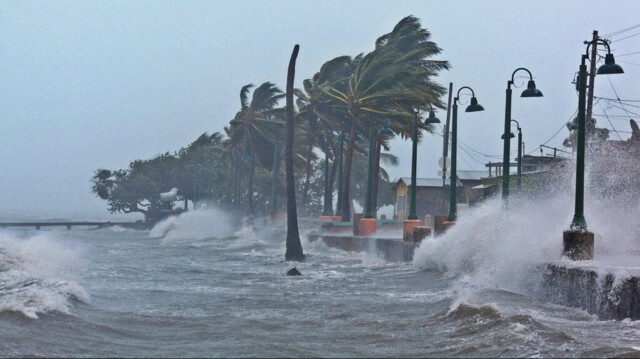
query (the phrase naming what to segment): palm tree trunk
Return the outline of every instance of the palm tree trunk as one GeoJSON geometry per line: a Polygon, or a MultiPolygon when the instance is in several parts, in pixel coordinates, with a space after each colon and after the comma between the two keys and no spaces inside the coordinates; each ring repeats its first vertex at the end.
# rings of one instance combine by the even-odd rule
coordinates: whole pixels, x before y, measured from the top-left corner
{"type": "Polygon", "coordinates": [[[255,213],[253,197],[254,192],[253,189],[253,184],[255,169],[255,156],[252,152],[251,159],[250,168],[250,172],[248,182],[248,201],[250,210],[252,215],[255,217],[256,213],[255,213]]]}
{"type": "Polygon", "coordinates": [[[293,173],[294,120],[293,101],[293,85],[295,73],[295,64],[299,49],[299,45],[295,44],[288,67],[286,91],[286,111],[287,117],[286,128],[287,132],[286,137],[286,149],[285,153],[286,171],[287,193],[287,226],[286,247],[285,260],[303,261],[305,257],[301,244],[298,227],[295,193],[295,183],[293,173]]]}
{"type": "Polygon", "coordinates": [[[311,161],[313,146],[313,142],[309,137],[308,139],[307,154],[307,158],[305,172],[305,182],[304,182],[302,198],[301,203],[301,207],[303,215],[308,215],[308,205],[307,207],[308,199],[308,193],[310,184],[311,168],[311,161]]]}
{"type": "Polygon", "coordinates": [[[377,218],[377,213],[378,205],[377,207],[378,191],[379,178],[380,166],[380,162],[381,142],[376,138],[373,139],[377,142],[374,147],[374,156],[372,179],[372,195],[371,200],[372,210],[374,218],[377,218]]]}
{"type": "Polygon", "coordinates": [[[351,209],[349,193],[350,183],[350,175],[352,166],[356,135],[356,119],[353,117],[349,134],[349,140],[345,157],[345,162],[343,170],[342,197],[342,201],[341,205],[342,211],[342,220],[343,222],[351,220],[351,209]]]}
{"type": "Polygon", "coordinates": [[[230,161],[228,180],[228,184],[227,185],[225,201],[227,204],[231,204],[232,200],[232,195],[235,175],[234,177],[234,160],[230,161]]]}
{"type": "Polygon", "coordinates": [[[338,165],[338,155],[337,155],[335,146],[331,146],[331,147],[333,154],[333,159],[330,172],[329,183],[328,190],[329,188],[329,193],[331,194],[329,198],[329,205],[333,212],[333,190],[337,171],[338,165]]]}

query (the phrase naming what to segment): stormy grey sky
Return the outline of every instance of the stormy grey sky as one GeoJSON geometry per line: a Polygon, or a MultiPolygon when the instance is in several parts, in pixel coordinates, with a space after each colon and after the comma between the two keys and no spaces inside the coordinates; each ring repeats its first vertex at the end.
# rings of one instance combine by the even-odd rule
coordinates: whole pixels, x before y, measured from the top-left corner
{"type": "MultiPolygon", "coordinates": [[[[96,168],[124,169],[132,159],[146,158],[187,145],[203,132],[221,131],[239,108],[239,90],[245,84],[272,81],[284,89],[288,59],[294,44],[301,46],[297,63],[296,84],[313,75],[324,62],[335,57],[372,51],[377,37],[390,31],[398,21],[409,14],[418,17],[444,52],[436,58],[450,61],[451,70],[440,74],[438,81],[445,86],[453,82],[455,92],[464,85],[472,87],[485,112],[459,115],[459,155],[459,169],[483,169],[486,162],[500,160],[506,84],[515,68],[527,67],[545,96],[538,99],[521,99],[515,88],[512,115],[522,125],[527,153],[537,151],[540,144],[559,147],[569,132],[563,127],[577,109],[577,94],[571,82],[594,29],[602,36],[610,35],[612,50],[626,74],[596,78],[596,96],[640,101],[640,36],[638,0],[616,1],[399,1],[116,1],[0,1],[0,211],[2,219],[18,214],[107,218],[106,204],[90,193],[90,178],[96,168]]],[[[628,138],[628,120],[640,112],[640,102],[628,103],[624,112],[621,105],[602,100],[594,108],[594,114],[607,113],[611,118],[598,117],[598,126],[619,130],[621,138],[628,138]]],[[[440,136],[429,134],[419,146],[418,177],[436,177],[443,144],[440,136]]],[[[391,152],[400,157],[400,166],[389,170],[395,178],[410,175],[411,142],[397,140],[391,152]]],[[[526,84],[526,79],[518,79],[516,85],[526,84]]],[[[437,117],[445,118],[444,110],[437,117]]]]}

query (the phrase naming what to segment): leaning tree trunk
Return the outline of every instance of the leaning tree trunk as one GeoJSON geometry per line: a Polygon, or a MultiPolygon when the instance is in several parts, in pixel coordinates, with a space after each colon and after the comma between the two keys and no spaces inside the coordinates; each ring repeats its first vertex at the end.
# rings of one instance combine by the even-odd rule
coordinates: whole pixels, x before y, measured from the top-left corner
{"type": "Polygon", "coordinates": [[[351,207],[349,194],[350,184],[350,177],[353,159],[353,155],[354,151],[356,135],[356,123],[355,118],[353,118],[349,134],[349,140],[344,160],[345,160],[343,171],[342,194],[342,203],[340,204],[342,209],[342,221],[347,222],[351,220],[351,207]]]}
{"type": "Polygon", "coordinates": [[[295,73],[295,64],[299,49],[299,45],[295,44],[288,67],[286,90],[286,111],[287,117],[286,128],[287,132],[286,137],[286,149],[285,153],[286,171],[287,193],[287,231],[285,260],[303,261],[305,257],[301,244],[298,227],[295,193],[295,185],[293,173],[294,118],[293,103],[293,85],[295,73]]]}

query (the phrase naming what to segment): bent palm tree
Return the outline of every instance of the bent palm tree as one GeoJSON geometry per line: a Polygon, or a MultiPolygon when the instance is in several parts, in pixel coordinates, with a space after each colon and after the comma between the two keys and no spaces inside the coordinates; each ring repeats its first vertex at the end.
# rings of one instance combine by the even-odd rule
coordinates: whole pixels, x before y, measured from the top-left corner
{"type": "Polygon", "coordinates": [[[276,108],[278,101],[284,97],[283,92],[270,82],[265,82],[254,90],[250,102],[248,102],[248,94],[253,85],[249,84],[243,87],[240,92],[241,108],[230,123],[227,133],[229,140],[226,148],[235,160],[235,171],[236,175],[241,162],[238,157],[247,162],[249,166],[248,185],[248,195],[247,200],[251,214],[256,215],[253,203],[253,180],[257,156],[264,167],[268,168],[273,147],[283,123],[281,119],[282,113],[281,109],[276,108]]]}
{"type": "Polygon", "coordinates": [[[412,16],[408,16],[400,21],[391,32],[380,37],[376,43],[376,49],[360,59],[354,59],[355,68],[345,88],[331,87],[327,93],[342,104],[342,110],[350,115],[349,138],[345,159],[342,197],[342,221],[350,220],[350,211],[349,184],[353,153],[357,132],[369,127],[372,121],[384,119],[400,123],[399,129],[412,120],[412,108],[416,105],[427,101],[437,106],[442,106],[438,97],[445,93],[445,89],[430,79],[443,69],[448,69],[448,63],[444,61],[435,61],[427,59],[441,51],[429,38],[429,32],[421,28],[418,19],[412,16]]]}

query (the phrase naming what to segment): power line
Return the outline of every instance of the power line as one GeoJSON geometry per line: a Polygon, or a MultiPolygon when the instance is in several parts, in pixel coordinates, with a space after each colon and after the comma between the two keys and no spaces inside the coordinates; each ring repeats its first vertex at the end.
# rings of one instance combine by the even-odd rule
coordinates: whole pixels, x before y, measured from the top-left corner
{"type": "MultiPolygon", "coordinates": [[[[613,90],[616,97],[617,98],[619,99],[619,95],[618,95],[616,90],[610,78],[608,76],[607,78],[608,80],[612,89],[613,90]]],[[[628,114],[629,114],[629,111],[626,110],[626,108],[624,108],[624,104],[620,102],[620,106],[621,105],[623,110],[628,114]]]]}
{"type": "Polygon", "coordinates": [[[609,34],[602,36],[603,37],[610,37],[615,36],[620,34],[634,29],[640,27],[640,24],[638,24],[627,28],[613,32],[609,34]]]}
{"type": "MultiPolygon", "coordinates": [[[[461,158],[466,165],[470,168],[474,170],[476,170],[476,168],[470,164],[469,163],[465,158],[465,156],[461,156],[461,158]]],[[[465,154],[469,155],[470,158],[479,163],[483,165],[485,165],[485,163],[479,161],[471,156],[463,149],[463,154],[465,154]]]]}
{"type": "Polygon", "coordinates": [[[600,106],[605,114],[607,119],[613,130],[616,134],[621,141],[622,139],[620,135],[613,125],[606,113],[606,112],[602,105],[600,105],[600,106]]]}
{"type": "MultiPolygon", "coordinates": [[[[628,114],[626,115],[608,115],[608,116],[615,119],[619,119],[621,118],[626,119],[634,116],[629,116],[628,114]]],[[[603,114],[592,114],[592,116],[599,117],[606,117],[607,115],[603,114]]]]}
{"type": "Polygon", "coordinates": [[[617,58],[631,55],[640,54],[640,51],[636,51],[638,52],[634,52],[620,55],[616,55],[617,58]]]}
{"type": "Polygon", "coordinates": [[[636,33],[636,34],[631,35],[623,38],[612,41],[610,41],[612,42],[610,43],[617,42],[630,38],[640,35],[640,33],[636,33]]]}
{"type": "Polygon", "coordinates": [[[639,63],[635,63],[626,61],[619,61],[626,64],[628,64],[636,66],[640,66],[640,64],[639,63]]]}
{"type": "MultiPolygon", "coordinates": [[[[541,145],[545,145],[548,143],[554,138],[565,128],[566,124],[564,122],[562,125],[556,133],[550,138],[545,142],[541,145]]],[[[571,121],[574,116],[576,115],[578,110],[576,109],[573,113],[569,118],[568,121],[571,121]]],[[[535,152],[536,151],[533,151],[528,154],[535,152]]]]}
{"type": "MultiPolygon", "coordinates": [[[[612,100],[605,100],[606,103],[610,106],[615,106],[615,104],[620,103],[621,103],[620,101],[612,100]]],[[[640,105],[635,105],[627,103],[628,104],[624,104],[629,107],[640,108],[640,105]]]]}
{"type": "MultiPolygon", "coordinates": [[[[626,112],[627,114],[628,115],[630,114],[637,117],[640,117],[640,114],[630,111],[623,107],[621,107],[611,103],[610,106],[614,108],[620,109],[626,112]]],[[[632,117],[633,116],[626,116],[628,117],[632,117]]],[[[605,116],[607,115],[605,112],[605,116]]],[[[640,106],[635,106],[638,107],[640,106]]]]}
{"type": "Polygon", "coordinates": [[[609,100],[625,102],[640,102],[640,100],[622,100],[618,98],[610,98],[594,96],[594,98],[605,100],[609,100]]]}

